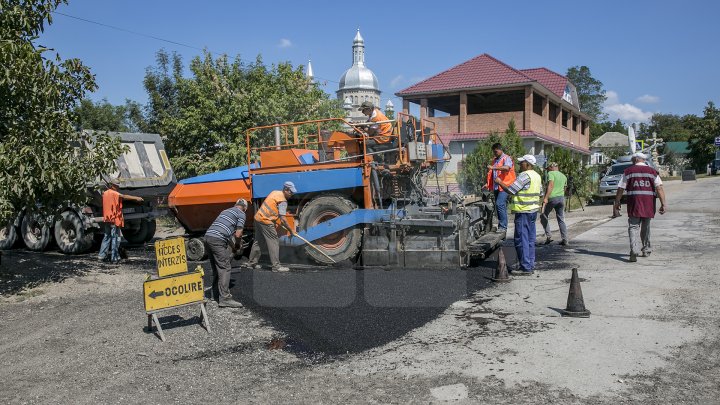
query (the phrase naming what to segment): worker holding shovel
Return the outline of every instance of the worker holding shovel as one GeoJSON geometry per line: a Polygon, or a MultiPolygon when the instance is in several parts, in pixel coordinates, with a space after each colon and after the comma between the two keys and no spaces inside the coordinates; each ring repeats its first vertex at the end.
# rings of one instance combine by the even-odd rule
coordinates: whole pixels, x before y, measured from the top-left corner
{"type": "Polygon", "coordinates": [[[293,196],[297,191],[293,182],[288,181],[283,184],[282,191],[276,190],[271,192],[265,199],[256,213],[254,218],[255,238],[250,252],[248,266],[258,269],[263,267],[258,264],[262,251],[268,252],[273,272],[287,272],[291,269],[280,264],[279,255],[279,237],[276,229],[276,225],[280,225],[284,227],[294,234],[285,217],[287,212],[287,200],[293,196]]]}

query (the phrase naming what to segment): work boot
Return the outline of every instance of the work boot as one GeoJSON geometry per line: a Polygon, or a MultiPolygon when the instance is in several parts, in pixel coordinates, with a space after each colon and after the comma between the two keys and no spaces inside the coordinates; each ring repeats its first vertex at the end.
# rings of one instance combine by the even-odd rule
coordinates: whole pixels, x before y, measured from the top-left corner
{"type": "Polygon", "coordinates": [[[569,245],[569,241],[566,239],[562,239],[560,243],[560,245],[564,246],[568,246],[569,245]]]}
{"type": "Polygon", "coordinates": [[[553,240],[550,236],[547,236],[546,238],[545,245],[546,245],[550,244],[553,240]]]}
{"type": "Polygon", "coordinates": [[[221,307],[237,308],[241,308],[244,306],[239,302],[238,302],[231,298],[227,299],[220,299],[218,306],[221,307]]]}
{"type": "Polygon", "coordinates": [[[629,260],[629,262],[637,262],[637,257],[636,253],[630,253],[629,260]]]}
{"type": "Polygon", "coordinates": [[[277,266],[279,267],[274,267],[272,268],[272,272],[288,272],[291,270],[287,267],[283,266],[277,266]]]}

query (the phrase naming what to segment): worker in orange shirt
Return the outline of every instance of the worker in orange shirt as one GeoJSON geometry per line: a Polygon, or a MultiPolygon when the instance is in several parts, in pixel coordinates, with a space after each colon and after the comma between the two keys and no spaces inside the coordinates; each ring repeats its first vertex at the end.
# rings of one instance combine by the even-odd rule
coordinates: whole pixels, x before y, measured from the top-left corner
{"type": "Polygon", "coordinates": [[[488,171],[486,185],[482,188],[492,191],[495,197],[498,221],[497,233],[505,233],[508,225],[507,206],[508,194],[504,189],[499,186],[500,181],[506,184],[512,184],[516,178],[512,157],[504,153],[501,143],[494,143],[491,148],[494,158],[491,165],[487,167],[488,171]]]}
{"type": "Polygon", "coordinates": [[[288,223],[285,217],[287,212],[287,200],[291,198],[297,191],[293,182],[287,181],[283,184],[282,191],[278,190],[272,191],[266,198],[254,216],[254,240],[249,257],[247,266],[259,269],[262,267],[258,263],[263,250],[268,253],[272,267],[272,271],[277,272],[286,272],[290,270],[289,268],[281,265],[279,258],[279,238],[277,232],[276,226],[281,225],[291,232],[294,232],[288,223]]]}
{"type": "MultiPolygon", "coordinates": [[[[366,147],[371,152],[381,149],[384,149],[380,146],[387,144],[391,141],[392,129],[392,124],[388,122],[370,126],[367,132],[372,137],[368,139],[366,147]]],[[[368,116],[367,122],[378,122],[389,121],[388,117],[379,109],[375,107],[373,103],[365,100],[361,105],[359,109],[364,115],[368,116]]]]}
{"type": "Polygon", "coordinates": [[[108,260],[112,263],[118,263],[120,259],[119,252],[120,243],[122,236],[121,229],[124,225],[123,208],[122,204],[124,200],[143,202],[143,198],[119,193],[118,191],[120,186],[118,179],[114,178],[108,181],[108,189],[102,194],[103,206],[103,215],[104,235],[98,258],[102,261],[108,260]],[[108,258],[108,250],[111,250],[108,258]]]}

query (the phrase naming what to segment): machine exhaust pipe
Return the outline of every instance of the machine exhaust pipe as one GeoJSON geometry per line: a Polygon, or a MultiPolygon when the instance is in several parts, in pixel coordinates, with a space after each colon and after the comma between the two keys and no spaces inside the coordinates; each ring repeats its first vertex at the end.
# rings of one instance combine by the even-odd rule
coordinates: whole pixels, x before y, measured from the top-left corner
{"type": "Polygon", "coordinates": [[[274,132],[275,136],[275,142],[276,150],[280,150],[281,142],[280,128],[279,124],[275,124],[274,132]]]}

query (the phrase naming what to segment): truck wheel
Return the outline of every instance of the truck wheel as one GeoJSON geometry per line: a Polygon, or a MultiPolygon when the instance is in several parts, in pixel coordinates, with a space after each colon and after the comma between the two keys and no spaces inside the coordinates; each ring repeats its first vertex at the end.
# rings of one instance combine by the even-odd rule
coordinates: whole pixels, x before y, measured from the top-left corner
{"type": "Polygon", "coordinates": [[[17,242],[18,238],[17,234],[17,230],[12,221],[11,221],[2,228],[0,228],[0,250],[7,250],[11,249],[17,242]]]}
{"type": "Polygon", "coordinates": [[[149,242],[150,241],[154,238],[157,226],[155,218],[150,220],[146,221],[148,226],[146,235],[145,236],[145,242],[149,242]]]}
{"type": "Polygon", "coordinates": [[[147,238],[149,227],[148,221],[144,220],[140,220],[139,228],[135,229],[130,228],[122,230],[124,238],[132,245],[140,245],[145,243],[147,238]]]}
{"type": "Polygon", "coordinates": [[[190,238],[186,243],[186,256],[189,261],[201,261],[207,259],[208,250],[203,239],[201,238],[190,238]]]}
{"type": "Polygon", "coordinates": [[[70,254],[77,254],[84,253],[92,247],[94,238],[93,233],[86,230],[80,217],[74,211],[64,211],[55,223],[54,230],[54,234],[55,240],[59,248],[63,253],[70,254]]]}
{"type": "Polygon", "coordinates": [[[24,242],[28,249],[35,251],[44,251],[48,246],[51,239],[49,223],[43,223],[37,214],[24,214],[21,225],[21,234],[24,242]]]}
{"type": "MultiPolygon", "coordinates": [[[[330,195],[317,197],[304,206],[300,215],[299,227],[304,230],[353,211],[358,206],[346,197],[337,195],[330,195]]],[[[320,239],[311,242],[334,260],[338,262],[355,258],[359,252],[362,238],[362,230],[356,227],[339,231],[320,239]]],[[[320,264],[332,264],[326,257],[309,246],[305,246],[305,251],[307,255],[320,264]]]]}

